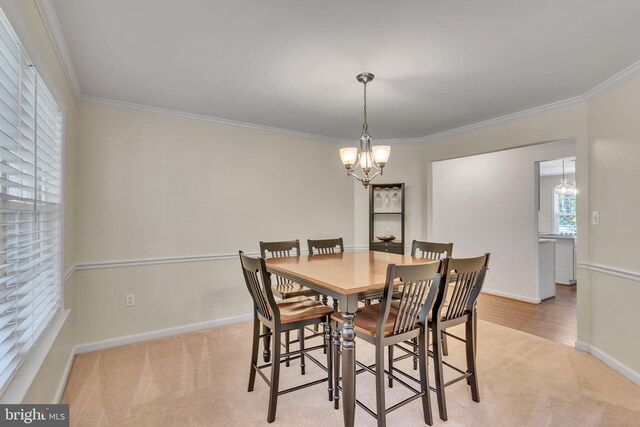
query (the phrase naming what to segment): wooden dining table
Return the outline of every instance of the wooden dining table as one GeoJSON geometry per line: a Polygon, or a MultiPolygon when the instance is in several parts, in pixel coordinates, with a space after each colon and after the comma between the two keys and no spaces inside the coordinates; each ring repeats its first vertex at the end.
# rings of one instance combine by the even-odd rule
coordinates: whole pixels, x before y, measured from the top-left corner
{"type": "Polygon", "coordinates": [[[356,401],[356,351],[354,322],[359,300],[374,295],[382,295],[385,285],[388,264],[416,264],[432,262],[433,260],[383,252],[360,250],[356,251],[332,254],[275,258],[266,259],[267,270],[315,290],[324,295],[330,296],[339,300],[339,308],[343,317],[342,330],[342,393],[344,425],[350,427],[354,425],[356,401]]]}

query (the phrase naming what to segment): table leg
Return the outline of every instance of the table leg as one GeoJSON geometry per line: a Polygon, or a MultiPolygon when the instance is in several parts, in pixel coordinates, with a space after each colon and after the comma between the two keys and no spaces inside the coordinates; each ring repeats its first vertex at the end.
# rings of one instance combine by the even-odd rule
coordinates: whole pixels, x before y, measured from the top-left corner
{"type": "Polygon", "coordinates": [[[343,408],[344,426],[349,427],[354,426],[355,409],[356,377],[355,372],[356,368],[355,333],[354,325],[355,309],[351,312],[344,312],[342,315],[343,319],[342,334],[342,372],[343,408]]]}

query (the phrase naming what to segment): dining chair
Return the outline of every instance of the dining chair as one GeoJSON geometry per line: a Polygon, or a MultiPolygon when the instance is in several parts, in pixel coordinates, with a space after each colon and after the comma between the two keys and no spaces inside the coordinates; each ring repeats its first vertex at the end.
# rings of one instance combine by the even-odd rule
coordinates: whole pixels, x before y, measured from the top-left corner
{"type": "Polygon", "coordinates": [[[466,371],[444,361],[441,340],[433,339],[433,350],[430,354],[434,360],[435,382],[435,391],[437,396],[440,419],[447,421],[445,388],[452,384],[465,378],[471,390],[472,400],[480,402],[477,374],[476,360],[477,340],[477,312],[476,303],[486,276],[490,254],[485,255],[473,258],[464,258],[455,259],[449,258],[445,278],[446,285],[437,295],[432,313],[428,320],[428,326],[434,337],[445,335],[465,343],[466,363],[466,371]],[[448,327],[465,324],[465,334],[463,339],[446,331],[448,327]],[[444,365],[463,375],[446,382],[444,378],[444,365]],[[447,304],[447,293],[449,296],[447,304]]]}
{"type": "MultiPolygon", "coordinates": [[[[398,265],[392,264],[388,265],[385,287],[381,302],[359,308],[354,318],[354,325],[359,338],[375,346],[375,364],[369,365],[356,361],[358,369],[356,373],[369,372],[376,376],[376,411],[372,410],[357,399],[355,403],[377,419],[378,426],[386,426],[386,414],[418,398],[422,400],[424,422],[429,425],[433,423],[429,391],[427,346],[428,337],[426,333],[427,317],[441,288],[445,286],[444,277],[440,272],[446,270],[442,265],[447,259],[424,264],[398,265]],[[420,361],[419,380],[391,364],[386,372],[384,364],[385,347],[396,346],[411,355],[417,356],[420,361]],[[412,392],[411,396],[388,408],[385,404],[385,375],[394,379],[412,392]],[[401,344],[414,338],[418,339],[417,349],[411,349],[401,344]],[[402,291],[399,299],[394,299],[394,289],[401,284],[402,291]],[[409,380],[418,383],[417,388],[409,384],[409,380]]],[[[335,341],[336,334],[334,333],[333,351],[334,381],[334,399],[335,407],[339,407],[339,374],[340,350],[335,341]]],[[[340,313],[335,313],[330,316],[338,324],[344,322],[340,313]]]]}
{"type": "MultiPolygon", "coordinates": [[[[413,240],[411,248],[411,256],[416,257],[441,260],[448,257],[452,257],[453,247],[453,243],[442,243],[413,240]]],[[[441,338],[442,342],[443,355],[448,355],[448,345],[446,335],[442,334],[441,338]]],[[[417,369],[417,359],[414,359],[414,370],[417,369]]]]}
{"type": "Polygon", "coordinates": [[[328,316],[334,311],[320,302],[301,296],[275,302],[270,276],[267,271],[264,258],[252,258],[239,251],[243,274],[247,288],[253,300],[254,310],[251,362],[248,389],[249,393],[254,389],[256,373],[260,375],[269,386],[269,401],[267,421],[271,424],[275,419],[278,396],[328,381],[329,400],[332,400],[331,351],[326,350],[327,358],[326,367],[308,352],[323,349],[327,349],[331,334],[331,327],[328,316]],[[286,361],[300,358],[302,367],[305,355],[327,373],[326,377],[284,390],[279,390],[279,384],[280,364],[286,361]],[[281,353],[281,333],[301,329],[306,326],[324,323],[325,327],[324,344],[305,348],[305,338],[303,333],[300,337],[298,350],[281,353]],[[257,365],[260,338],[265,334],[260,334],[261,324],[267,327],[272,338],[271,361],[261,365],[257,365]],[[270,380],[261,370],[267,367],[271,368],[270,380]]]}
{"type": "MultiPolygon", "coordinates": [[[[294,256],[300,256],[300,241],[298,239],[287,241],[259,242],[261,258],[276,258],[294,256]]],[[[273,284],[273,294],[283,300],[301,296],[306,296],[316,297],[319,301],[319,293],[283,277],[275,274],[275,284],[273,284]]],[[[270,336],[265,334],[264,341],[264,352],[263,357],[266,363],[269,361],[270,343],[269,344],[270,336]]],[[[292,342],[290,338],[290,332],[285,332],[285,343],[284,341],[285,352],[289,352],[289,349],[292,342]]],[[[290,366],[289,360],[285,366],[290,366]]]]}
{"type": "MultiPolygon", "coordinates": [[[[308,252],[310,256],[316,255],[342,253],[344,252],[344,246],[342,238],[335,238],[331,239],[307,239],[308,248],[308,252]]],[[[333,303],[334,311],[338,311],[338,300],[334,298],[333,303]]],[[[327,297],[323,295],[322,299],[325,304],[327,303],[327,297]]]]}
{"type": "Polygon", "coordinates": [[[343,238],[337,238],[333,239],[307,239],[309,255],[320,254],[332,254],[337,252],[340,253],[344,252],[343,238]]]}
{"type": "Polygon", "coordinates": [[[441,243],[412,240],[411,256],[416,257],[434,259],[440,260],[448,257],[452,257],[453,243],[441,243]]]}

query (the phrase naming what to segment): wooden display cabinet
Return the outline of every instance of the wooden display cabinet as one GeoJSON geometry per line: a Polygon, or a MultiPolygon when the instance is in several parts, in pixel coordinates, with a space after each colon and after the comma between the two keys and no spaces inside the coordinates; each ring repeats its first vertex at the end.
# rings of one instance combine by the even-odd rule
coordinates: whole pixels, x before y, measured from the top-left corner
{"type": "Polygon", "coordinates": [[[404,254],[405,214],[405,194],[404,183],[390,184],[370,184],[369,197],[369,249],[377,251],[388,252],[399,254],[404,254]],[[388,237],[394,236],[394,240],[386,241],[382,240],[378,237],[388,237]]]}

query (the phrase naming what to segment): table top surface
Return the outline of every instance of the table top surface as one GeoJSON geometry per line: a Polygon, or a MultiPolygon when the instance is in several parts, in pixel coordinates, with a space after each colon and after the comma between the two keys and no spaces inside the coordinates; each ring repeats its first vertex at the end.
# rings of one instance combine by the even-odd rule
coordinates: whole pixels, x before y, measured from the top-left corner
{"type": "Polygon", "coordinates": [[[375,251],[361,250],[334,254],[277,258],[271,258],[266,260],[268,270],[273,273],[282,275],[303,284],[314,285],[341,294],[348,295],[383,290],[385,283],[388,264],[420,264],[434,262],[433,260],[413,257],[408,255],[402,255],[375,251]]]}

